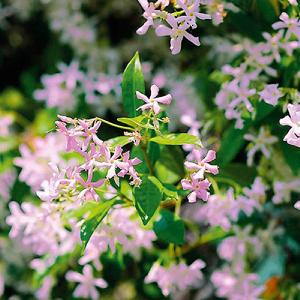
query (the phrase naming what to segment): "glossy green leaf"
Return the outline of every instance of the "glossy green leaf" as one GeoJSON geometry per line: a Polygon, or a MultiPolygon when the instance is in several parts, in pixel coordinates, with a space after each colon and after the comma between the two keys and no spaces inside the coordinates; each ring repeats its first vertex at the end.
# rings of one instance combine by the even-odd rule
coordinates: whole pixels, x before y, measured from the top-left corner
{"type": "Polygon", "coordinates": [[[181,145],[188,144],[201,145],[199,138],[193,135],[192,135],[185,133],[181,133],[177,134],[173,133],[175,134],[170,134],[158,136],[152,138],[149,140],[158,144],[167,145],[181,145]]]}
{"type": "Polygon", "coordinates": [[[130,144],[130,137],[126,136],[119,136],[114,138],[113,138],[106,141],[105,142],[109,147],[114,148],[119,145],[122,147],[128,144],[129,142],[130,144]]]}
{"type": "Polygon", "coordinates": [[[101,222],[107,214],[110,209],[116,202],[115,200],[109,200],[102,203],[101,203],[96,207],[94,209],[89,216],[85,221],[81,227],[80,233],[80,237],[82,241],[83,246],[83,250],[84,250],[92,235],[101,222]]]}
{"type": "Polygon", "coordinates": [[[144,103],[136,97],[136,91],[143,93],[145,93],[145,86],[143,74],[138,52],[134,56],[127,66],[123,74],[122,85],[123,106],[125,111],[129,117],[137,117],[140,113],[136,109],[144,103]]]}
{"type": "Polygon", "coordinates": [[[139,116],[131,118],[123,118],[125,117],[119,118],[117,120],[118,122],[131,126],[133,128],[142,127],[144,124],[141,122],[146,118],[142,115],[139,116]]]}
{"type": "Polygon", "coordinates": [[[154,223],[154,225],[153,229],[159,240],[169,243],[172,243],[177,245],[181,245],[184,243],[185,233],[184,224],[182,220],[178,217],[177,217],[171,212],[167,210],[162,210],[160,219],[154,223]]]}
{"type": "Polygon", "coordinates": [[[142,181],[142,184],[134,189],[133,193],[135,200],[135,205],[138,213],[144,225],[148,223],[156,211],[159,206],[163,196],[163,193],[159,186],[157,182],[158,180],[154,177],[145,175],[141,177],[142,181]]]}
{"type": "Polygon", "coordinates": [[[183,153],[179,146],[172,147],[170,146],[164,146],[161,151],[159,160],[155,163],[155,170],[158,178],[161,182],[171,184],[177,182],[180,178],[184,176],[184,169],[183,165],[184,159],[183,153]]]}

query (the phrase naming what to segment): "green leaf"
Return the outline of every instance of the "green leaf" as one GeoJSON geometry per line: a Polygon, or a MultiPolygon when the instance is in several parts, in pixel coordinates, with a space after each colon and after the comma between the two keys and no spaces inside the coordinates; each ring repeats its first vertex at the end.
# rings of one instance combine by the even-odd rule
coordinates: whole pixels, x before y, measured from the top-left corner
{"type": "Polygon", "coordinates": [[[170,134],[158,136],[151,138],[150,141],[160,144],[165,145],[181,145],[188,144],[201,145],[201,143],[198,137],[185,133],[180,133],[178,134],[170,134]]]}
{"type": "Polygon", "coordinates": [[[136,91],[143,93],[145,93],[145,86],[143,74],[138,52],[134,56],[127,66],[123,74],[122,87],[123,104],[125,112],[127,113],[129,117],[135,117],[140,114],[136,109],[144,103],[136,97],[136,91]]]}
{"type": "Polygon", "coordinates": [[[154,231],[158,238],[160,240],[164,241],[168,243],[172,243],[178,245],[182,245],[184,242],[185,233],[184,224],[182,220],[171,212],[167,210],[162,210],[161,213],[161,217],[158,221],[154,223],[154,228],[153,226],[154,231]]]}
{"type": "Polygon", "coordinates": [[[117,120],[118,122],[131,126],[133,128],[139,127],[143,127],[145,125],[141,122],[145,119],[145,116],[141,115],[136,117],[130,118],[123,118],[125,117],[119,118],[117,120]]]}
{"type": "Polygon", "coordinates": [[[113,148],[113,150],[116,146],[120,145],[122,147],[128,144],[129,142],[130,144],[130,137],[128,136],[120,136],[113,138],[106,141],[105,142],[108,146],[109,147],[113,148]]]}
{"type": "Polygon", "coordinates": [[[135,205],[138,213],[144,225],[148,223],[156,211],[159,206],[163,196],[162,190],[160,188],[157,182],[158,181],[155,177],[151,176],[144,175],[141,179],[142,179],[142,184],[134,189],[133,193],[135,200],[135,205]]]}
{"type": "Polygon", "coordinates": [[[89,202],[85,202],[80,208],[75,210],[71,210],[62,215],[63,219],[68,220],[72,218],[80,219],[84,217],[84,215],[92,211],[96,208],[98,207],[99,203],[95,201],[87,201],[89,202]]]}
{"type": "Polygon", "coordinates": [[[240,163],[231,163],[222,168],[221,169],[219,175],[218,173],[218,178],[227,178],[232,180],[242,186],[248,186],[252,184],[257,174],[256,171],[257,170],[253,167],[248,167],[244,164],[240,163]]]}
{"type": "Polygon", "coordinates": [[[230,232],[226,231],[224,231],[221,227],[217,226],[215,227],[211,227],[202,235],[201,236],[199,241],[199,245],[215,241],[223,238],[226,237],[231,234],[230,232]]]}
{"type": "Polygon", "coordinates": [[[279,143],[285,160],[288,165],[293,172],[294,175],[297,175],[299,173],[300,169],[300,151],[297,147],[290,145],[284,141],[283,140],[283,136],[282,136],[279,143]]]}
{"type": "Polygon", "coordinates": [[[183,165],[184,158],[183,153],[179,146],[172,147],[170,146],[164,146],[161,152],[159,160],[155,163],[155,170],[158,178],[161,182],[166,183],[172,184],[178,181],[182,177],[183,177],[185,172],[183,165]]]}
{"type": "Polygon", "coordinates": [[[162,190],[165,195],[166,196],[170,198],[178,198],[178,192],[175,186],[174,186],[170,184],[165,184],[162,186],[162,190]]]}
{"type": "Polygon", "coordinates": [[[240,150],[244,145],[246,143],[244,139],[244,134],[247,132],[246,129],[240,130],[241,129],[236,129],[234,125],[233,125],[227,130],[226,130],[222,139],[221,147],[218,151],[217,160],[217,164],[221,166],[223,166],[230,162],[238,154],[240,150]]]}
{"type": "Polygon", "coordinates": [[[132,147],[131,154],[132,157],[140,158],[139,159],[143,162],[135,166],[135,170],[139,173],[150,173],[150,172],[145,161],[144,153],[143,152],[140,145],[132,147]]]}
{"type": "Polygon", "coordinates": [[[85,221],[81,227],[80,233],[80,237],[82,241],[83,245],[83,247],[82,251],[84,250],[92,235],[101,222],[107,214],[110,209],[116,202],[116,200],[109,200],[102,203],[101,203],[96,207],[94,209],[89,216],[85,221]]]}
{"type": "Polygon", "coordinates": [[[51,131],[55,130],[55,122],[57,119],[57,109],[55,108],[51,108],[53,109],[42,110],[38,112],[34,121],[33,125],[33,129],[37,135],[44,135],[51,131]]]}

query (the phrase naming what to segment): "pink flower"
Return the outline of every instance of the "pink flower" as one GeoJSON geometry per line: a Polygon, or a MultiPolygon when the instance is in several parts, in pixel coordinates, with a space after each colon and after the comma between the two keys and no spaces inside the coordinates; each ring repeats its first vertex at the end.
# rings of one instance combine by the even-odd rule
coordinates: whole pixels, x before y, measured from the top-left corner
{"type": "Polygon", "coordinates": [[[269,104],[274,106],[277,105],[278,101],[279,98],[283,96],[283,95],[278,88],[278,84],[269,84],[264,87],[264,88],[259,94],[262,100],[269,104]]]}
{"type": "Polygon", "coordinates": [[[159,103],[166,105],[168,105],[171,103],[172,97],[170,94],[161,97],[157,97],[159,90],[159,89],[156,85],[152,85],[151,88],[151,94],[149,98],[143,94],[137,91],[136,94],[137,98],[143,100],[146,104],[143,105],[138,108],[138,109],[145,110],[149,110],[149,109],[153,110],[154,114],[156,115],[160,112],[161,108],[160,109],[159,103]]]}
{"type": "Polygon", "coordinates": [[[76,178],[77,182],[81,184],[84,188],[80,193],[78,196],[79,201],[80,200],[84,197],[87,200],[92,200],[90,199],[97,201],[99,200],[99,196],[98,195],[95,191],[95,188],[100,188],[98,187],[102,186],[105,182],[104,178],[94,182],[92,181],[93,175],[93,170],[94,169],[90,168],[86,171],[88,172],[88,176],[86,180],[86,181],[80,176],[78,175],[76,178]]]}
{"type": "Polygon", "coordinates": [[[13,118],[10,116],[4,116],[2,117],[1,115],[0,120],[0,137],[4,137],[8,136],[10,132],[9,130],[10,124],[11,126],[13,122],[13,118]]]}
{"type": "Polygon", "coordinates": [[[128,151],[122,155],[122,161],[116,163],[117,167],[121,169],[119,173],[118,172],[118,176],[123,177],[128,174],[130,175],[133,180],[133,182],[136,182],[139,178],[138,174],[137,173],[134,168],[134,166],[141,163],[142,161],[139,159],[138,158],[130,159],[130,152],[128,151]]]}
{"type": "Polygon", "coordinates": [[[255,208],[257,209],[261,209],[261,205],[265,199],[266,197],[266,186],[262,183],[261,178],[257,177],[251,187],[252,188],[244,188],[243,190],[243,194],[245,195],[240,195],[237,199],[237,204],[240,210],[245,212],[244,213],[248,216],[250,216],[255,208]]]}
{"type": "Polygon", "coordinates": [[[209,164],[209,161],[210,162],[216,159],[216,152],[212,150],[209,150],[207,154],[203,159],[202,156],[201,150],[195,149],[194,149],[192,153],[193,153],[193,157],[195,158],[197,163],[186,161],[184,164],[187,169],[192,172],[193,172],[193,178],[196,179],[203,179],[204,177],[204,173],[206,172],[211,173],[215,175],[219,172],[218,167],[219,166],[209,164]]]}
{"type": "Polygon", "coordinates": [[[287,41],[283,39],[283,34],[284,36],[283,30],[278,31],[275,35],[271,35],[270,33],[264,32],[263,35],[266,41],[266,53],[270,52],[272,56],[276,61],[276,62],[280,62],[281,57],[280,54],[280,50],[283,49],[290,55],[292,54],[293,50],[297,47],[298,43],[294,41],[290,42],[287,41]]]}
{"type": "Polygon", "coordinates": [[[146,33],[150,27],[154,25],[154,23],[153,18],[157,17],[160,13],[160,11],[156,9],[154,3],[150,2],[149,4],[148,0],[138,0],[140,4],[144,10],[143,16],[146,20],[146,21],[137,31],[136,30],[137,34],[142,35],[146,33]]]}
{"type": "Polygon", "coordinates": [[[50,133],[44,138],[35,138],[33,141],[33,149],[30,149],[27,145],[23,144],[19,148],[21,156],[14,159],[14,164],[22,168],[22,170],[19,176],[20,180],[23,181],[32,188],[33,192],[34,191],[38,190],[44,180],[49,180],[52,174],[52,169],[50,168],[48,163],[51,162],[55,164],[65,164],[61,156],[64,149],[64,143],[61,135],[56,133],[50,133]]]}
{"type": "Polygon", "coordinates": [[[262,243],[259,238],[250,234],[251,230],[252,230],[252,226],[246,226],[243,230],[238,227],[234,227],[233,230],[235,235],[226,238],[222,241],[218,247],[218,253],[219,257],[229,262],[233,263],[233,265],[238,265],[240,270],[245,267],[245,261],[248,251],[251,251],[253,255],[257,256],[261,255],[263,248],[262,243]]]}
{"type": "MultiPolygon", "coordinates": [[[[80,264],[84,264],[91,261],[95,262],[99,261],[99,255],[109,249],[113,252],[115,252],[118,245],[122,246],[123,253],[129,253],[136,258],[140,258],[141,248],[151,248],[153,240],[155,240],[155,235],[153,231],[142,228],[139,220],[133,217],[135,210],[134,208],[124,208],[118,207],[118,208],[110,211],[108,215],[94,233],[85,251],[85,254],[80,261],[80,264]]],[[[101,267],[97,262],[96,266],[99,268],[101,267]]]]}
{"type": "Polygon", "coordinates": [[[188,23],[178,25],[178,20],[173,16],[169,14],[166,20],[171,27],[172,28],[170,28],[165,25],[159,25],[156,29],[156,34],[159,36],[171,36],[170,49],[174,55],[179,53],[181,49],[181,44],[184,37],[197,46],[199,46],[200,42],[198,37],[195,37],[186,31],[189,27],[188,23]]]}
{"type": "Polygon", "coordinates": [[[197,18],[204,20],[211,19],[211,16],[207,14],[201,13],[199,12],[200,0],[196,0],[191,4],[187,5],[184,1],[178,0],[177,1],[177,5],[181,8],[182,8],[185,14],[184,16],[180,16],[177,18],[177,22],[180,23],[184,22],[186,24],[194,29],[198,26],[197,25],[196,22],[197,18]]]}
{"type": "Polygon", "coordinates": [[[66,275],[66,279],[69,281],[78,282],[79,284],[76,288],[73,294],[76,298],[82,297],[83,298],[90,298],[94,300],[100,299],[99,298],[99,294],[96,288],[97,287],[102,288],[106,288],[108,285],[106,281],[104,279],[100,278],[95,278],[93,275],[93,271],[91,266],[89,265],[85,265],[83,269],[83,273],[81,274],[77,272],[72,271],[68,271],[66,275]]]}
{"type": "Polygon", "coordinates": [[[213,284],[217,288],[217,293],[216,293],[218,297],[226,298],[232,300],[242,300],[246,299],[253,300],[257,300],[264,289],[264,287],[257,287],[255,283],[258,281],[258,276],[253,273],[243,273],[245,272],[236,273],[228,267],[223,268],[223,269],[215,271],[212,275],[211,280],[213,284]]]}
{"type": "Polygon", "coordinates": [[[124,135],[129,137],[129,141],[134,143],[135,146],[138,146],[139,145],[142,138],[142,137],[139,131],[136,131],[132,132],[124,132],[124,135]]]}
{"type": "Polygon", "coordinates": [[[272,199],[272,202],[275,204],[280,204],[285,202],[289,202],[291,199],[291,193],[294,192],[300,192],[300,180],[298,179],[294,179],[296,180],[291,180],[287,182],[277,181],[275,181],[273,187],[274,191],[274,195],[272,199]]]}
{"type": "Polygon", "coordinates": [[[50,300],[51,295],[51,291],[54,284],[55,283],[53,277],[49,276],[47,276],[43,281],[43,283],[41,287],[37,290],[36,295],[37,299],[42,300],[50,300]]]}
{"type": "Polygon", "coordinates": [[[286,35],[286,39],[290,39],[293,34],[300,40],[300,20],[299,22],[298,18],[290,18],[286,12],[282,12],[279,18],[281,21],[276,22],[272,25],[273,29],[277,30],[280,29],[287,29],[286,35]]]}
{"type": "Polygon", "coordinates": [[[188,199],[190,203],[192,203],[196,202],[197,198],[207,201],[209,194],[208,190],[211,184],[207,179],[203,180],[196,179],[192,176],[191,175],[191,179],[185,179],[181,180],[181,183],[184,190],[191,190],[192,192],[188,195],[188,199]]]}
{"type": "Polygon", "coordinates": [[[253,107],[249,99],[251,96],[255,95],[256,91],[256,89],[254,88],[250,88],[249,85],[249,81],[247,77],[244,77],[242,81],[237,84],[237,82],[233,81],[228,85],[228,87],[229,91],[235,94],[235,98],[230,102],[229,107],[229,108],[233,108],[242,103],[246,106],[247,110],[251,112],[253,111],[253,107]]]}
{"type": "Polygon", "coordinates": [[[201,217],[205,219],[210,226],[221,226],[225,230],[229,230],[231,227],[231,221],[237,221],[239,210],[236,200],[234,198],[234,194],[233,189],[230,188],[226,194],[227,195],[211,195],[208,199],[206,204],[201,207],[199,212],[201,217]]]}
{"type": "Polygon", "coordinates": [[[174,294],[178,292],[187,290],[187,288],[192,287],[197,287],[201,282],[203,275],[201,271],[205,266],[205,264],[202,260],[198,259],[189,266],[182,262],[178,264],[172,264],[168,267],[164,267],[156,263],[153,265],[145,279],[145,283],[149,283],[156,282],[162,291],[163,295],[167,296],[170,294],[174,294]]]}
{"type": "Polygon", "coordinates": [[[297,0],[288,0],[290,4],[295,6],[298,5],[297,0]]]}
{"type": "Polygon", "coordinates": [[[101,145],[102,143],[102,141],[97,137],[97,133],[99,128],[101,124],[101,122],[95,122],[93,126],[82,120],[78,120],[79,123],[83,130],[81,136],[82,138],[83,136],[84,140],[81,147],[84,152],[87,148],[88,148],[89,144],[92,140],[97,144],[101,145]]]}
{"type": "Polygon", "coordinates": [[[297,201],[294,206],[296,209],[300,210],[300,201],[297,201]]]}
{"type": "Polygon", "coordinates": [[[11,214],[6,219],[6,223],[12,227],[9,234],[11,238],[15,238],[20,237],[24,245],[30,247],[35,254],[42,255],[48,254],[52,259],[59,255],[62,255],[68,252],[70,252],[79,241],[79,233],[75,226],[72,226],[71,231],[67,230],[59,212],[57,204],[51,203],[43,203],[39,207],[32,204],[24,202],[21,206],[15,202],[10,202],[9,206],[11,214]]]}
{"type": "Polygon", "coordinates": [[[45,101],[48,107],[58,107],[62,110],[68,110],[74,105],[75,99],[73,94],[78,82],[83,79],[83,75],[79,68],[78,62],[72,62],[69,67],[63,64],[59,65],[60,72],[52,75],[42,75],[42,81],[44,88],[40,90],[36,90],[34,93],[34,97],[40,101],[45,101]]]}
{"type": "Polygon", "coordinates": [[[7,201],[10,199],[10,191],[15,181],[16,177],[16,173],[14,169],[8,169],[1,173],[0,174],[0,199],[4,199],[2,200],[7,201]]]}
{"type": "Polygon", "coordinates": [[[270,158],[271,154],[271,150],[270,149],[271,145],[277,142],[278,138],[274,136],[272,136],[267,128],[263,127],[261,127],[259,131],[258,135],[246,134],[244,136],[245,139],[251,142],[252,143],[248,146],[249,150],[247,153],[247,164],[248,166],[252,166],[254,161],[255,154],[259,151],[261,151],[265,157],[270,158]]]}
{"type": "Polygon", "coordinates": [[[288,104],[287,109],[288,107],[289,115],[291,116],[287,116],[281,119],[280,120],[280,124],[286,126],[290,126],[291,128],[287,134],[284,138],[284,142],[285,141],[289,144],[295,146],[300,147],[300,105],[298,104],[292,105],[294,104],[288,104]]]}

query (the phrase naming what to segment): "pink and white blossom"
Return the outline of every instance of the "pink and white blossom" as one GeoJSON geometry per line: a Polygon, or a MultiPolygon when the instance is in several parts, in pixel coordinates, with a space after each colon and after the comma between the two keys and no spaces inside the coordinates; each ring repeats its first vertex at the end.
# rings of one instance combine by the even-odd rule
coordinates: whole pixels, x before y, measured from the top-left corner
{"type": "Polygon", "coordinates": [[[290,18],[286,12],[282,12],[279,18],[281,20],[277,22],[276,22],[272,25],[273,29],[277,30],[282,29],[287,29],[285,37],[287,38],[285,39],[290,39],[292,35],[295,35],[300,41],[300,20],[299,22],[298,18],[290,18]]]}
{"type": "Polygon", "coordinates": [[[82,297],[83,298],[96,300],[99,299],[99,293],[96,288],[97,287],[103,289],[107,287],[108,286],[107,282],[103,279],[94,277],[92,267],[89,265],[85,265],[83,268],[82,274],[77,272],[72,271],[68,271],[66,274],[66,278],[68,281],[75,282],[79,283],[73,293],[74,297],[78,298],[82,297]]]}
{"type": "Polygon", "coordinates": [[[165,297],[171,294],[171,295],[181,291],[184,291],[189,288],[196,287],[200,284],[203,277],[201,270],[205,267],[205,263],[199,259],[188,265],[182,262],[178,264],[173,263],[167,267],[164,267],[157,263],[153,265],[145,279],[145,283],[149,283],[156,282],[162,291],[162,292],[165,297]]]}
{"type": "Polygon", "coordinates": [[[287,134],[284,138],[284,142],[285,141],[289,144],[298,147],[300,147],[300,105],[298,104],[288,104],[287,109],[288,107],[289,116],[283,117],[285,118],[280,119],[280,124],[286,126],[290,126],[291,128],[287,134]]]}
{"type": "Polygon", "coordinates": [[[218,166],[214,165],[211,165],[210,162],[216,159],[216,152],[213,150],[209,150],[206,156],[203,158],[201,151],[202,150],[195,149],[191,152],[193,152],[193,157],[195,158],[196,162],[194,162],[186,161],[184,164],[187,169],[191,172],[192,172],[194,180],[195,179],[204,179],[204,176],[205,172],[210,173],[214,175],[218,174],[219,170],[218,171],[218,166]]]}
{"type": "Polygon", "coordinates": [[[211,184],[207,179],[201,180],[197,179],[192,176],[191,175],[190,179],[185,179],[181,180],[181,184],[184,190],[189,190],[192,192],[187,196],[189,203],[193,203],[197,201],[197,199],[202,199],[203,201],[207,201],[209,196],[209,194],[208,190],[211,184]]]}
{"type": "Polygon", "coordinates": [[[170,27],[169,27],[165,25],[159,25],[156,29],[155,31],[158,36],[170,36],[171,39],[170,44],[170,49],[173,55],[178,54],[181,50],[181,46],[183,39],[184,38],[185,38],[198,47],[200,44],[199,38],[194,36],[186,31],[189,27],[189,23],[179,24],[177,19],[173,16],[169,14],[166,20],[170,27]]]}
{"type": "Polygon", "coordinates": [[[169,94],[164,96],[158,97],[159,89],[156,85],[152,85],[151,88],[151,93],[149,98],[145,95],[137,91],[136,94],[137,98],[144,101],[146,104],[143,105],[137,108],[143,110],[141,111],[148,110],[152,110],[156,116],[161,110],[159,104],[169,105],[170,104],[172,100],[172,96],[169,94]]]}
{"type": "Polygon", "coordinates": [[[255,154],[258,152],[262,152],[262,153],[266,158],[270,158],[271,154],[271,145],[272,145],[278,141],[278,138],[270,134],[269,130],[264,127],[260,127],[258,135],[249,134],[245,134],[244,138],[248,141],[252,142],[251,143],[248,148],[249,149],[247,153],[247,164],[248,166],[252,166],[254,161],[255,154]]]}
{"type": "Polygon", "coordinates": [[[260,95],[261,99],[262,100],[269,104],[274,106],[277,105],[278,101],[278,99],[282,97],[283,95],[283,94],[278,88],[278,84],[267,84],[262,91],[258,93],[260,95]]]}

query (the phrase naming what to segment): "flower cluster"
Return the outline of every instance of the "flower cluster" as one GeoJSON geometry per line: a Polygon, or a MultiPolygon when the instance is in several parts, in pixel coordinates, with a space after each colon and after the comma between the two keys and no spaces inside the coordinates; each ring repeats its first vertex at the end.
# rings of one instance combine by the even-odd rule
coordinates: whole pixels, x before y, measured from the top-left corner
{"type": "Polygon", "coordinates": [[[273,203],[276,204],[286,203],[290,202],[292,192],[300,192],[300,180],[298,179],[294,179],[296,180],[291,180],[287,182],[278,181],[274,181],[273,187],[274,193],[274,195],[272,199],[273,203]]]}
{"type": "Polygon", "coordinates": [[[188,265],[183,262],[178,264],[174,263],[166,267],[161,266],[159,263],[155,263],[152,267],[145,279],[145,282],[148,283],[156,282],[162,291],[163,295],[166,296],[176,293],[177,291],[181,291],[191,287],[197,287],[201,282],[203,275],[201,271],[205,266],[205,263],[199,259],[188,265]]]}
{"type": "Polygon", "coordinates": [[[248,264],[260,258],[265,252],[272,253],[277,249],[273,240],[282,230],[273,223],[271,222],[267,228],[263,230],[258,230],[255,235],[250,233],[253,229],[252,226],[247,226],[243,229],[239,229],[238,227],[234,227],[234,236],[228,237],[222,241],[218,247],[218,255],[227,262],[221,269],[214,271],[211,277],[211,280],[217,290],[217,296],[232,300],[244,299],[246,297],[249,299],[260,299],[261,295],[264,290],[264,287],[258,284],[259,280],[258,274],[252,273],[248,273],[248,264]]]}
{"type": "Polygon", "coordinates": [[[231,81],[224,83],[216,98],[216,103],[218,107],[225,110],[225,115],[227,119],[236,119],[236,128],[242,128],[244,124],[243,118],[249,114],[254,113],[254,104],[257,99],[265,102],[273,106],[277,105],[278,101],[283,95],[277,84],[265,84],[261,90],[257,89],[254,84],[259,79],[264,82],[265,75],[275,78],[277,74],[276,70],[272,67],[273,62],[280,62],[282,53],[283,52],[290,56],[292,55],[294,50],[299,48],[300,42],[299,34],[300,22],[295,18],[290,18],[286,13],[282,13],[280,17],[281,21],[274,23],[273,28],[279,31],[273,35],[267,33],[263,33],[264,42],[256,44],[249,42],[245,43],[245,49],[246,55],[244,60],[238,67],[233,67],[229,65],[225,65],[222,70],[224,74],[228,75],[232,78],[231,81]],[[298,40],[294,40],[295,36],[298,40]]]}
{"type": "Polygon", "coordinates": [[[66,187],[68,192],[72,191],[72,200],[80,203],[86,200],[99,200],[99,196],[95,190],[104,185],[106,181],[113,179],[115,184],[119,185],[119,180],[129,174],[131,180],[131,184],[137,186],[142,182],[137,172],[135,171],[134,166],[142,162],[137,158],[130,159],[130,152],[124,152],[120,144],[114,149],[110,149],[108,144],[102,141],[97,135],[101,122],[96,119],[86,120],[77,120],[62,116],[60,116],[60,121],[56,121],[58,131],[66,137],[66,151],[73,151],[78,154],[83,159],[83,163],[77,164],[73,167],[60,171],[56,169],[49,181],[43,183],[44,191],[38,192],[43,200],[51,201],[57,198],[63,191],[66,187]],[[100,177],[102,172],[106,173],[104,177],[100,177]],[[94,179],[98,176],[98,179],[94,179]]]}
{"type": "Polygon", "coordinates": [[[10,237],[14,239],[20,239],[22,243],[38,255],[50,254],[48,264],[51,264],[56,257],[72,251],[74,247],[79,241],[79,230],[74,225],[71,232],[64,227],[58,205],[50,203],[44,203],[40,206],[36,206],[30,203],[24,203],[20,205],[15,202],[10,202],[9,207],[10,207],[11,215],[7,217],[6,222],[11,226],[10,237]]]}
{"type": "Polygon", "coordinates": [[[205,173],[210,173],[214,175],[218,174],[218,167],[209,163],[216,159],[216,154],[214,150],[209,150],[207,154],[203,159],[202,151],[194,148],[193,153],[193,157],[195,158],[195,162],[186,161],[185,166],[190,173],[188,179],[182,179],[181,183],[184,190],[189,190],[193,191],[188,195],[189,202],[196,202],[197,199],[202,199],[203,201],[207,201],[209,194],[208,190],[211,184],[208,179],[205,179],[205,173]]]}
{"type": "Polygon", "coordinates": [[[172,6],[174,12],[169,13],[166,8],[168,8],[172,5],[170,1],[157,1],[154,3],[147,0],[138,0],[144,10],[143,17],[147,20],[136,32],[141,35],[146,33],[150,27],[154,27],[157,36],[170,36],[171,39],[170,44],[170,49],[173,55],[178,54],[181,50],[181,45],[184,38],[188,40],[195,45],[199,47],[200,43],[199,38],[194,36],[187,31],[197,28],[197,19],[204,20],[213,19],[214,24],[218,24],[222,22],[224,14],[224,6],[217,1],[213,0],[208,1],[204,0],[177,0],[172,6]],[[201,7],[206,7],[209,14],[200,12],[201,7]]]}
{"type": "Polygon", "coordinates": [[[19,178],[32,188],[33,191],[37,191],[40,187],[42,182],[51,178],[52,174],[52,171],[49,165],[49,162],[63,166],[67,166],[61,156],[65,148],[64,143],[63,137],[59,134],[55,133],[50,133],[44,138],[34,138],[29,145],[22,144],[19,149],[21,156],[14,159],[15,164],[22,169],[19,178]]]}
{"type": "Polygon", "coordinates": [[[102,268],[99,259],[101,254],[109,250],[114,254],[118,245],[121,245],[123,253],[129,253],[136,258],[140,258],[140,248],[148,249],[152,247],[152,242],[155,238],[153,231],[142,229],[139,221],[134,218],[134,209],[128,208],[117,208],[107,215],[104,221],[94,233],[90,241],[85,250],[84,255],[80,258],[79,263],[83,265],[92,262],[98,270],[102,268]]]}
{"type": "MultiPolygon", "coordinates": [[[[43,75],[42,78],[43,89],[36,90],[34,94],[35,99],[46,102],[47,107],[57,107],[62,111],[69,111],[76,107],[78,97],[82,94],[84,94],[88,104],[95,104],[100,101],[101,97],[113,92],[118,95],[120,92],[120,76],[109,75],[101,74],[93,75],[93,73],[85,73],[79,69],[79,64],[77,61],[73,61],[69,66],[62,64],[58,65],[59,72],[51,75],[43,75]]],[[[105,104],[103,108],[103,114],[105,111],[105,104]]]]}
{"type": "Polygon", "coordinates": [[[255,209],[260,209],[265,197],[266,186],[262,183],[260,178],[256,178],[251,188],[244,188],[242,194],[235,198],[233,189],[231,187],[225,195],[220,195],[216,194],[209,197],[206,204],[200,207],[197,213],[197,217],[202,220],[206,220],[207,223],[211,226],[221,226],[225,230],[229,230],[231,227],[231,222],[237,222],[240,212],[244,212],[248,217],[252,214],[255,209]]]}
{"type": "Polygon", "coordinates": [[[217,289],[217,296],[220,297],[232,300],[238,300],[247,298],[245,299],[259,299],[260,296],[264,289],[263,287],[257,287],[257,283],[260,278],[254,273],[240,273],[242,272],[232,270],[228,267],[225,267],[222,269],[214,272],[211,278],[214,285],[217,289]]]}

